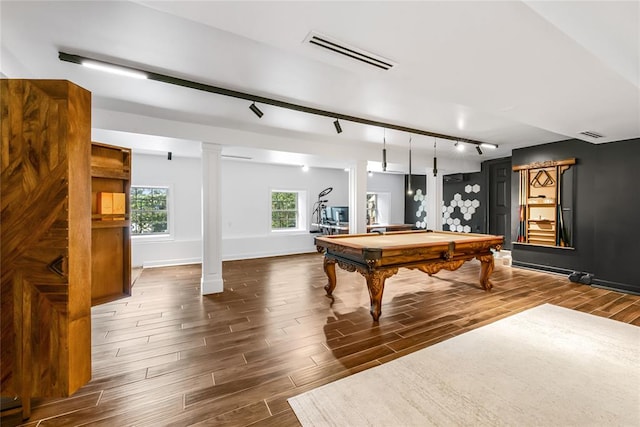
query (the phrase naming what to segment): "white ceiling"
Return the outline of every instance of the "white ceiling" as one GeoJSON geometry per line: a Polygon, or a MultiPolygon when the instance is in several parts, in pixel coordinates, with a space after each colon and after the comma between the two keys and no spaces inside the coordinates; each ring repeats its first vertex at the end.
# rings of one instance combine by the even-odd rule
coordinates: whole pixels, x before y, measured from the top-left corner
{"type": "MultiPolygon", "coordinates": [[[[339,147],[377,157],[384,136],[388,145],[408,147],[408,134],[342,121],[343,134],[336,134],[331,119],[260,104],[265,114],[260,120],[248,110],[247,101],[146,80],[142,81],[103,73],[58,60],[58,51],[83,55],[314,108],[500,145],[480,157],[473,151],[474,160],[508,156],[514,148],[576,138],[591,142],[609,142],[640,137],[640,7],[638,1],[506,1],[390,1],[386,2],[300,1],[180,1],[0,2],[2,54],[0,68],[5,77],[18,78],[68,79],[93,92],[94,138],[142,149],[197,155],[197,142],[212,128],[262,136],[223,140],[223,154],[275,161],[274,154],[300,152],[306,161],[338,167],[334,159],[326,158],[317,146],[339,147]],[[303,43],[311,30],[392,60],[397,65],[386,72],[303,43]],[[578,134],[585,130],[605,135],[597,141],[578,134]],[[295,141],[298,146],[273,143],[280,137],[295,141]],[[161,135],[160,139],[139,134],[161,135]]],[[[413,150],[433,151],[433,138],[413,135],[413,150]]],[[[454,157],[453,144],[445,141],[437,143],[440,152],[454,157]]]]}

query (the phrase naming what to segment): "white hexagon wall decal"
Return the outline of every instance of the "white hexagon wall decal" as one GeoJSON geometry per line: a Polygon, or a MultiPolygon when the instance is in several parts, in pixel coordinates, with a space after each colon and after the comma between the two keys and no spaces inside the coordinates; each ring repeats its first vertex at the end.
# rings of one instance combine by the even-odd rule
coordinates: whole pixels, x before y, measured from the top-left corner
{"type": "Polygon", "coordinates": [[[457,194],[454,194],[454,200],[456,200],[457,201],[462,199],[461,195],[459,193],[455,193],[457,194]]]}
{"type": "Polygon", "coordinates": [[[470,200],[464,200],[464,206],[468,207],[472,205],[472,201],[470,200]]]}
{"type": "Polygon", "coordinates": [[[467,212],[472,215],[476,212],[476,209],[472,206],[468,208],[467,207],[467,212]]]}
{"type": "Polygon", "coordinates": [[[467,213],[464,214],[464,219],[468,221],[471,220],[472,216],[471,214],[467,213]]]}
{"type": "Polygon", "coordinates": [[[454,208],[452,206],[448,206],[447,209],[447,210],[449,213],[453,213],[454,212],[454,208]]]}
{"type": "Polygon", "coordinates": [[[472,186],[470,185],[466,185],[464,191],[467,193],[471,193],[472,189],[472,186]]]}
{"type": "Polygon", "coordinates": [[[472,199],[471,205],[475,208],[479,207],[480,206],[480,202],[476,199],[474,199],[473,201],[472,199]]]}
{"type": "Polygon", "coordinates": [[[472,190],[474,193],[478,193],[480,190],[480,185],[476,184],[474,186],[473,184],[472,190]]]}
{"type": "Polygon", "coordinates": [[[445,219],[450,217],[450,213],[447,211],[443,213],[443,218],[445,219]]]}
{"type": "Polygon", "coordinates": [[[462,225],[458,225],[456,228],[456,231],[459,232],[463,232],[463,227],[462,225]]]}
{"type": "Polygon", "coordinates": [[[460,219],[458,218],[454,218],[453,220],[453,224],[458,225],[460,224],[460,219]]]}
{"type": "Polygon", "coordinates": [[[461,207],[460,208],[461,213],[463,213],[463,214],[467,212],[467,207],[463,206],[461,207]]]}
{"type": "Polygon", "coordinates": [[[467,225],[465,225],[463,229],[463,232],[468,233],[472,232],[471,231],[471,227],[467,225]]]}

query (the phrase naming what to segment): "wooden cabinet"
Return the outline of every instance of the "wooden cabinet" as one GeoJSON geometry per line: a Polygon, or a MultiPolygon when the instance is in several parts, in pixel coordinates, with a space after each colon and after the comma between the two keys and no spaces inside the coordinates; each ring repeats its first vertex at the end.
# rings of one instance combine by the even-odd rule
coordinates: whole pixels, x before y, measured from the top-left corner
{"type": "Polygon", "coordinates": [[[91,372],[91,191],[90,184],[91,126],[91,93],[67,81],[2,79],[0,83],[1,137],[1,314],[2,327],[1,342],[1,396],[21,397],[23,416],[30,416],[30,397],[67,397],[91,379],[91,372]]]}
{"type": "Polygon", "coordinates": [[[565,226],[562,205],[562,174],[572,165],[576,163],[574,158],[561,161],[551,161],[513,167],[514,171],[520,171],[519,195],[520,205],[520,221],[517,242],[547,246],[571,246],[570,232],[565,226]]]}
{"type": "Polygon", "coordinates": [[[92,262],[92,289],[91,293],[92,305],[103,303],[131,294],[130,216],[129,209],[131,162],[131,153],[130,149],[94,142],[91,145],[91,186],[92,240],[91,244],[92,262]]]}

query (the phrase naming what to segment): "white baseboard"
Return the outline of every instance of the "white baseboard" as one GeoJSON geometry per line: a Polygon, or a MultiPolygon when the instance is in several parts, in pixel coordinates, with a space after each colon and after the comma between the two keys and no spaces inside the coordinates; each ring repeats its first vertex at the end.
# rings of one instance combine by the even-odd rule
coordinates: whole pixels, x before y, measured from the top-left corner
{"type": "Polygon", "coordinates": [[[202,260],[201,258],[188,258],[184,259],[160,260],[144,262],[142,266],[143,268],[147,268],[164,267],[181,265],[196,264],[201,264],[202,260]]]}

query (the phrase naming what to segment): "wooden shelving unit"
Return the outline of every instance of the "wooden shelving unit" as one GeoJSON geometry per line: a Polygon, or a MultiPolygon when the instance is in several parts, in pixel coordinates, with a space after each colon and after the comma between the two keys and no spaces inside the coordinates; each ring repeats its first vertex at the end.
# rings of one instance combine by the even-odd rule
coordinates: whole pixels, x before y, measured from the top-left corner
{"type": "Polygon", "coordinates": [[[92,306],[123,297],[131,294],[131,265],[130,218],[129,214],[130,200],[131,153],[129,149],[93,142],[91,151],[92,217],[92,306]],[[107,194],[124,194],[125,202],[124,212],[118,213],[101,213],[98,201],[100,193],[107,194]]]}
{"type": "Polygon", "coordinates": [[[523,243],[546,246],[570,246],[568,234],[564,228],[561,206],[561,180],[563,172],[576,162],[574,158],[561,161],[551,161],[513,167],[514,171],[520,171],[519,197],[520,201],[520,220],[517,243],[523,243]]]}

